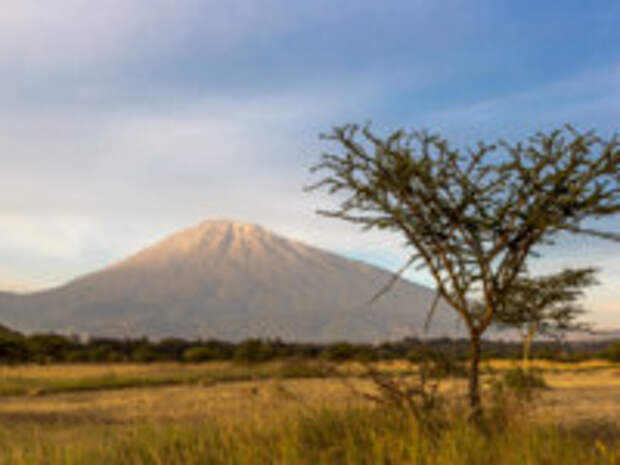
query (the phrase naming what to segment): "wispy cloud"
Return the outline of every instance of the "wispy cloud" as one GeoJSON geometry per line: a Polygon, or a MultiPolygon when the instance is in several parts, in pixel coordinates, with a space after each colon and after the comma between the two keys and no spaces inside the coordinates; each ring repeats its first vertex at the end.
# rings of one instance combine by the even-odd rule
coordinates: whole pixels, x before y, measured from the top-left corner
{"type": "Polygon", "coordinates": [[[510,93],[488,99],[474,100],[466,104],[455,107],[450,106],[423,114],[416,114],[412,122],[439,130],[450,135],[461,144],[473,144],[481,138],[491,141],[501,138],[515,139],[528,136],[539,130],[546,130],[560,127],[565,124],[572,124],[583,130],[596,129],[601,133],[608,135],[618,130],[618,116],[620,116],[620,60],[607,66],[583,71],[543,85],[533,87],[525,91],[510,93]]]}

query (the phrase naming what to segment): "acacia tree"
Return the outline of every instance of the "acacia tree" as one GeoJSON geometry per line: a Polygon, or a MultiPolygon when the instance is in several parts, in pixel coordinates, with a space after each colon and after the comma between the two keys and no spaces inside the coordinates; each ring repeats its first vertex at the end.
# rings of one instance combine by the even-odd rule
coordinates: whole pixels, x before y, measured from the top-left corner
{"type": "Polygon", "coordinates": [[[577,319],[585,313],[585,309],[578,303],[583,296],[585,287],[596,284],[595,276],[596,270],[592,268],[567,269],[555,274],[538,277],[519,277],[514,282],[503,311],[497,315],[496,323],[500,327],[516,328],[519,332],[522,339],[523,353],[523,369],[528,370],[532,342],[537,334],[558,337],[569,331],[582,331],[589,330],[589,325],[577,319]]]}
{"type": "Polygon", "coordinates": [[[350,123],[321,136],[337,147],[336,152],[324,153],[312,170],[325,175],[307,190],[324,189],[340,198],[340,205],[332,210],[319,210],[320,214],[359,224],[366,230],[375,228],[391,230],[403,236],[410,251],[404,269],[416,263],[427,269],[435,281],[438,294],[460,315],[468,329],[471,349],[469,381],[469,401],[474,418],[480,416],[479,366],[482,336],[498,314],[503,312],[515,279],[525,270],[527,259],[536,253],[537,246],[551,243],[560,232],[584,234],[620,241],[620,235],[584,227],[584,220],[612,215],[620,212],[620,138],[616,135],[609,140],[603,140],[592,132],[580,133],[570,127],[548,133],[537,133],[525,142],[488,144],[480,142],[476,147],[463,152],[453,148],[442,137],[426,132],[398,130],[381,139],[368,128],[350,123]]]}

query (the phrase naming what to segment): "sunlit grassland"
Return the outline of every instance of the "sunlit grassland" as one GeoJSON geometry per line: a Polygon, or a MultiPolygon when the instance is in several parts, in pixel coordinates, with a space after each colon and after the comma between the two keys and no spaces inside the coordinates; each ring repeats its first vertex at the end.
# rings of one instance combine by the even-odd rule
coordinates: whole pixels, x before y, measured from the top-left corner
{"type": "MultiPolygon", "coordinates": [[[[365,368],[361,364],[352,362],[329,366],[319,361],[301,361],[291,360],[248,365],[229,362],[213,362],[197,364],[164,363],[142,364],[68,364],[0,366],[0,396],[49,394],[66,392],[137,387],[184,385],[277,378],[307,378],[329,376],[352,376],[364,373],[365,368]]],[[[540,360],[532,362],[532,367],[554,374],[596,371],[614,367],[610,362],[595,360],[576,363],[562,363],[540,360]]],[[[416,372],[416,366],[406,361],[376,362],[374,367],[395,372],[416,372]]],[[[494,360],[483,363],[483,371],[504,370],[514,367],[517,362],[508,360],[494,360]]]]}
{"type": "Polygon", "coordinates": [[[273,362],[249,366],[235,363],[217,362],[198,364],[162,363],[148,364],[100,364],[30,365],[0,367],[0,396],[39,395],[67,392],[130,388],[135,387],[149,387],[195,384],[212,384],[218,382],[226,382],[272,378],[303,377],[313,377],[322,375],[320,364],[305,361],[301,363],[289,362],[273,362]]]}
{"type": "MultiPolygon", "coordinates": [[[[419,434],[415,421],[379,410],[355,393],[374,389],[369,380],[357,376],[363,371],[358,364],[343,364],[340,369],[346,376],[302,378],[294,378],[282,362],[254,365],[218,363],[194,365],[170,364],[134,365],[70,365],[2,367],[0,383],[21,382],[40,391],[21,390],[18,395],[0,396],[0,463],[31,464],[237,464],[312,464],[316,463],[355,464],[524,464],[620,464],[620,447],[615,441],[620,423],[620,367],[605,363],[565,364],[540,363],[551,389],[542,392],[525,417],[488,436],[470,427],[456,409],[450,425],[435,442],[419,434]],[[146,380],[142,384],[131,387],[99,382],[106,378],[146,380]],[[64,383],[86,383],[91,389],[49,389],[64,383]],[[175,379],[169,385],[157,385],[152,379],[175,379]],[[41,389],[40,382],[50,383],[41,389]]],[[[465,379],[450,379],[445,390],[457,398],[465,393],[465,379]]],[[[407,362],[382,363],[381,368],[399,371],[412,370],[407,362]]],[[[486,371],[509,369],[515,363],[491,362],[486,371]]]]}

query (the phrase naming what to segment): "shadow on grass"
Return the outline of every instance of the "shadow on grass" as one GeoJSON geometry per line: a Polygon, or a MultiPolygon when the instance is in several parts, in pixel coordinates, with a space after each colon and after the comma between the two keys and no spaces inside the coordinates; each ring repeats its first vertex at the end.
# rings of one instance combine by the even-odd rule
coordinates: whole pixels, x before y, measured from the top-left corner
{"type": "Polygon", "coordinates": [[[579,438],[588,443],[595,443],[599,441],[607,445],[614,445],[620,443],[620,423],[607,420],[583,420],[574,425],[562,427],[562,430],[579,438]]]}
{"type": "Polygon", "coordinates": [[[70,412],[31,412],[20,411],[16,412],[6,412],[0,413],[0,424],[7,426],[14,427],[19,425],[54,426],[87,426],[99,425],[106,426],[121,425],[129,423],[129,420],[123,420],[90,413],[70,412]]]}

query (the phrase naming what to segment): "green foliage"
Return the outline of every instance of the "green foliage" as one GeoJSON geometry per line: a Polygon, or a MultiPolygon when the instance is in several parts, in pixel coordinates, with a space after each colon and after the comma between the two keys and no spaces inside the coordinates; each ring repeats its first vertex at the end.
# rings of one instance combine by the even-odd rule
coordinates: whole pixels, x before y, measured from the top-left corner
{"type": "Polygon", "coordinates": [[[487,427],[495,428],[497,432],[507,429],[517,421],[527,418],[537,394],[540,390],[548,388],[541,371],[531,369],[526,371],[520,367],[516,367],[498,374],[491,369],[488,381],[490,402],[486,417],[487,427]]]}
{"type": "Polygon", "coordinates": [[[269,344],[257,339],[250,339],[239,344],[234,351],[233,360],[244,363],[254,363],[265,362],[271,360],[275,357],[275,352],[269,344]]]}
{"type": "Polygon", "coordinates": [[[0,332],[0,363],[23,363],[29,359],[29,351],[24,337],[18,334],[9,332],[0,332]]]}
{"type": "Polygon", "coordinates": [[[76,342],[68,338],[59,335],[51,334],[36,334],[27,338],[27,344],[30,353],[31,359],[39,363],[52,362],[62,360],[65,353],[76,346],[76,342]]]}
{"type": "MultiPolygon", "coordinates": [[[[463,371],[463,363],[469,355],[469,341],[462,339],[437,338],[422,342],[412,338],[388,342],[375,346],[367,344],[341,343],[323,344],[287,343],[277,340],[253,340],[234,343],[214,340],[206,341],[190,341],[178,339],[169,339],[161,341],[150,341],[146,339],[122,339],[96,338],[86,341],[80,341],[72,337],[57,335],[38,334],[27,336],[8,330],[0,333],[0,363],[16,364],[33,362],[40,363],[59,363],[161,362],[165,361],[194,362],[234,359],[251,363],[258,363],[275,359],[322,359],[332,361],[343,361],[354,360],[366,362],[378,360],[408,359],[417,362],[436,357],[438,365],[442,359],[449,359],[456,363],[452,375],[463,371]]],[[[535,357],[553,360],[584,360],[595,357],[608,358],[608,342],[590,343],[573,343],[561,346],[556,342],[543,341],[534,343],[535,357]]],[[[513,359],[520,356],[519,346],[516,342],[484,341],[486,357],[513,359]]]]}
{"type": "Polygon", "coordinates": [[[606,349],[602,352],[602,356],[607,359],[614,362],[620,362],[620,342],[616,342],[616,343],[612,345],[606,349]]]}
{"type": "Polygon", "coordinates": [[[156,350],[148,345],[144,345],[135,349],[132,354],[132,360],[137,362],[146,363],[153,362],[159,359],[158,354],[156,350]]]}
{"type": "Polygon", "coordinates": [[[547,134],[537,133],[525,142],[488,144],[481,143],[465,152],[452,147],[439,135],[422,132],[398,130],[382,138],[368,128],[352,124],[334,128],[325,138],[339,148],[339,153],[326,153],[312,170],[326,173],[311,189],[325,188],[330,194],[339,194],[342,200],[337,208],[320,213],[362,225],[365,229],[386,228],[400,234],[411,248],[407,266],[417,263],[426,268],[435,279],[438,292],[462,316],[473,335],[482,333],[493,320],[496,312],[503,310],[516,277],[526,269],[527,260],[538,246],[550,242],[562,231],[592,235],[620,241],[620,234],[581,228],[581,222],[589,218],[617,214],[620,210],[620,139],[616,136],[606,142],[591,132],[582,134],[570,127],[547,134]],[[471,298],[482,290],[484,303],[482,310],[471,298]]]}
{"type": "Polygon", "coordinates": [[[183,361],[188,362],[193,362],[193,363],[209,361],[213,360],[217,360],[221,354],[213,349],[206,347],[190,347],[184,351],[182,357],[183,361]]]}
{"type": "Polygon", "coordinates": [[[526,370],[520,367],[506,370],[503,374],[502,379],[505,386],[519,394],[527,395],[537,389],[544,389],[548,387],[543,377],[541,372],[532,369],[526,370]]]}
{"type": "Polygon", "coordinates": [[[588,329],[587,325],[576,320],[586,311],[577,303],[584,295],[585,288],[596,284],[594,277],[596,270],[592,268],[567,269],[555,274],[538,277],[519,277],[513,284],[505,306],[497,316],[497,322],[500,327],[504,326],[518,329],[525,334],[529,332],[531,338],[537,333],[553,336],[560,335],[567,331],[576,331],[588,329]]]}
{"type": "Polygon", "coordinates": [[[327,360],[341,362],[351,360],[368,361],[372,361],[378,358],[375,352],[370,347],[363,345],[357,345],[345,342],[338,342],[327,345],[322,352],[321,357],[327,360]]]}

